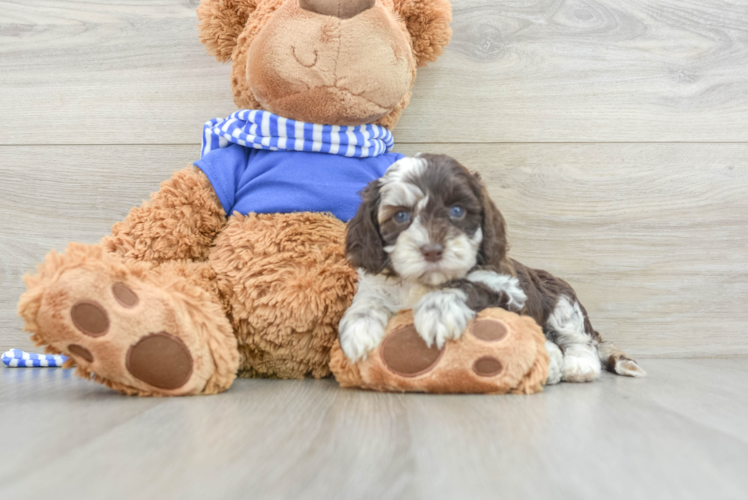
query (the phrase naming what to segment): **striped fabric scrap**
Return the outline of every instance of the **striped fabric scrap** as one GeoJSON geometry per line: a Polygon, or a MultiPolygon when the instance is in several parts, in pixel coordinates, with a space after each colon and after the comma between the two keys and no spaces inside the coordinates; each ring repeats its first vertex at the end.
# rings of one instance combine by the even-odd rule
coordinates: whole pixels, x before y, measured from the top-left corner
{"type": "Polygon", "coordinates": [[[258,110],[241,110],[232,114],[226,119],[216,118],[206,123],[204,127],[201,158],[213,150],[235,144],[257,149],[314,152],[325,153],[357,158],[374,157],[390,151],[394,145],[394,138],[389,130],[381,126],[370,124],[358,126],[321,125],[287,119],[266,111],[258,110]]]}
{"type": "Polygon", "coordinates": [[[2,354],[2,363],[9,367],[61,367],[68,357],[63,355],[53,355],[28,353],[19,349],[11,349],[2,354]]]}

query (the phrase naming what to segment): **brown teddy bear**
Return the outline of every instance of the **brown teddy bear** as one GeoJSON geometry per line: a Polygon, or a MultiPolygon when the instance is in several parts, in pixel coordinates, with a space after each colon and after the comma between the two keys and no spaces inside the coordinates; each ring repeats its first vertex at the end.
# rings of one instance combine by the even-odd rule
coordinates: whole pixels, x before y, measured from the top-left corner
{"type": "Polygon", "coordinates": [[[97,245],[70,244],[64,254],[50,253],[35,275],[26,277],[27,289],[18,308],[33,341],[50,352],[71,355],[80,376],[93,379],[125,394],[146,395],[214,394],[228,389],[236,376],[294,378],[327,376],[338,324],[353,295],[357,277],[344,256],[345,220],[355,213],[359,191],[401,156],[391,152],[391,130],[407,105],[418,68],[439,57],[449,40],[451,11],[448,0],[203,0],[198,9],[200,39],[219,61],[233,61],[231,84],[239,111],[226,120],[211,120],[204,129],[202,158],[167,181],[97,245]]]}

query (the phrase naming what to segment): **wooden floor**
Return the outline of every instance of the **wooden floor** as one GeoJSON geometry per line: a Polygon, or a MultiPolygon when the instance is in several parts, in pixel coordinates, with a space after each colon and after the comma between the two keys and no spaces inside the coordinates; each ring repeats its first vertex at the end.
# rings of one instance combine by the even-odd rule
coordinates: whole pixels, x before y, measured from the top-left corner
{"type": "Polygon", "coordinates": [[[211,499],[256,498],[321,499],[557,499],[581,500],[748,499],[748,363],[739,359],[647,360],[648,379],[629,379],[607,375],[598,383],[583,385],[561,384],[534,396],[441,396],[382,394],[339,389],[332,380],[303,381],[240,380],[224,395],[175,399],[126,398],[60,369],[0,369],[0,464],[0,497],[5,500],[41,497],[66,498],[211,499]]]}

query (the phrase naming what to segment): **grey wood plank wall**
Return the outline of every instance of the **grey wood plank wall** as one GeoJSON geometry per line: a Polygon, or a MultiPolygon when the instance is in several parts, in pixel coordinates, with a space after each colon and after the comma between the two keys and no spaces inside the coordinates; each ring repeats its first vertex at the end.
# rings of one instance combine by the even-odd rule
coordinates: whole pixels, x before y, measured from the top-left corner
{"type": "MultiPolygon", "coordinates": [[[[660,0],[534,1],[454,0],[454,39],[442,60],[420,72],[412,102],[395,132],[400,152],[447,152],[483,175],[509,223],[513,257],[564,276],[577,288],[599,331],[639,357],[747,355],[748,287],[748,6],[745,2],[660,0]]],[[[0,1],[0,348],[31,348],[14,311],[17,297],[23,291],[22,276],[52,248],[62,250],[68,241],[94,242],[172,173],[197,158],[202,122],[235,111],[229,86],[229,69],[206,55],[196,36],[195,0],[67,0],[0,1]]]]}

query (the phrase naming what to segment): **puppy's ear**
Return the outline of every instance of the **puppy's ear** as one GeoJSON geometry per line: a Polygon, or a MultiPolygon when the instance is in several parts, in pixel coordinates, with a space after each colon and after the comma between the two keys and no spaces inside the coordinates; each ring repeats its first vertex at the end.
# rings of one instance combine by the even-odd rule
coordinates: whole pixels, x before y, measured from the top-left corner
{"type": "Polygon", "coordinates": [[[221,62],[226,62],[231,58],[234,48],[237,44],[237,39],[246,26],[249,15],[254,11],[260,0],[202,0],[197,10],[199,22],[199,36],[201,41],[205,46],[209,54],[213,55],[221,62]]]}
{"type": "Polygon", "coordinates": [[[348,222],[346,238],[346,256],[355,268],[361,268],[372,274],[378,274],[384,269],[387,258],[380,233],[377,215],[379,204],[379,180],[370,183],[362,193],[363,201],[354,217],[348,222]]]}
{"type": "Polygon", "coordinates": [[[395,10],[404,21],[411,36],[412,40],[413,51],[418,67],[425,66],[429,63],[434,61],[441,55],[451,39],[452,31],[450,24],[452,17],[452,10],[449,0],[394,0],[395,10]]]}
{"type": "Polygon", "coordinates": [[[483,237],[478,258],[478,264],[482,266],[492,267],[498,270],[502,268],[505,260],[508,249],[506,234],[506,224],[503,216],[490,197],[487,188],[477,173],[472,173],[473,188],[480,201],[482,208],[482,229],[483,237]]]}

